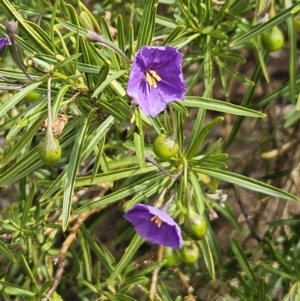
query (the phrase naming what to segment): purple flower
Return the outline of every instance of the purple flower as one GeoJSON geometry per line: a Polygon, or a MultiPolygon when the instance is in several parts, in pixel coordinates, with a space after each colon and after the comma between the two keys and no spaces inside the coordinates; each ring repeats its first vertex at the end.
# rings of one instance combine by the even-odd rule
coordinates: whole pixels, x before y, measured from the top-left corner
{"type": "Polygon", "coordinates": [[[146,115],[156,116],[165,109],[168,103],[178,100],[184,101],[184,95],[186,91],[186,86],[183,80],[182,69],[182,55],[178,52],[176,48],[170,46],[162,47],[151,47],[143,46],[136,54],[134,59],[129,77],[127,92],[134,102],[138,104],[146,115]]]}
{"type": "Polygon", "coordinates": [[[182,247],[182,238],[180,229],[177,223],[165,212],[154,207],[142,204],[137,204],[125,213],[125,218],[133,224],[136,230],[142,238],[144,238],[150,242],[153,243],[171,247],[175,249],[178,249],[182,247]]]}
{"type": "Polygon", "coordinates": [[[0,52],[4,47],[4,46],[10,42],[9,38],[5,38],[7,37],[3,38],[0,38],[0,52]]]}

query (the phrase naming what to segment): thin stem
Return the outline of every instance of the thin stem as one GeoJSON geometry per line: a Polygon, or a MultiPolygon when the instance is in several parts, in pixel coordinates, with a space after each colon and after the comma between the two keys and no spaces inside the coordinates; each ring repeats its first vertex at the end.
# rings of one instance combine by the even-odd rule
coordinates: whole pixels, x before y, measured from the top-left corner
{"type": "Polygon", "coordinates": [[[37,80],[35,79],[29,75],[26,69],[22,63],[20,59],[20,57],[18,53],[16,44],[15,39],[15,35],[17,31],[18,27],[18,22],[12,20],[5,23],[7,33],[9,37],[11,43],[14,56],[18,65],[24,74],[29,80],[33,81],[37,80]]]}
{"type": "MultiPolygon", "coordinates": [[[[153,298],[157,296],[157,291],[156,287],[159,273],[160,269],[161,268],[156,268],[153,273],[150,287],[149,294],[149,298],[151,301],[155,299],[153,298]]],[[[159,245],[158,247],[157,254],[157,260],[158,262],[162,261],[163,257],[163,245],[159,245]]]]}
{"type": "Polygon", "coordinates": [[[53,135],[52,128],[52,115],[51,98],[51,74],[48,79],[47,86],[47,96],[48,114],[48,121],[47,134],[49,135],[53,135]]]}
{"type": "Polygon", "coordinates": [[[86,36],[87,39],[93,42],[94,41],[98,42],[107,46],[113,50],[126,60],[127,62],[131,64],[132,62],[125,54],[110,41],[104,38],[104,37],[93,31],[89,30],[86,36]]]}
{"type": "Polygon", "coordinates": [[[169,173],[153,159],[150,155],[146,154],[145,155],[145,159],[154,165],[162,172],[168,176],[173,178],[177,178],[182,172],[182,171],[181,169],[178,173],[174,174],[171,174],[169,173]]]}

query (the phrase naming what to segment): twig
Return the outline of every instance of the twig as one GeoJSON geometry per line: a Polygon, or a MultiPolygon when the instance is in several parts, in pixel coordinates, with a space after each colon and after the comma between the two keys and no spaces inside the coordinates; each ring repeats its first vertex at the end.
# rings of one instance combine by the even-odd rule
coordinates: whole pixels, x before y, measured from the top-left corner
{"type": "Polygon", "coordinates": [[[184,286],[187,290],[188,295],[185,299],[185,300],[196,301],[196,300],[193,294],[194,288],[193,287],[189,285],[189,278],[185,275],[184,275],[180,269],[181,268],[176,267],[174,270],[178,275],[184,286]]]}
{"type": "Polygon", "coordinates": [[[262,239],[258,234],[252,223],[249,219],[248,214],[246,212],[245,206],[243,204],[238,192],[233,184],[233,188],[236,198],[236,199],[238,203],[242,213],[254,237],[258,242],[262,242],[262,239]]]}
{"type": "Polygon", "coordinates": [[[24,74],[29,80],[34,81],[35,81],[35,78],[31,77],[24,66],[21,61],[18,53],[16,44],[15,39],[15,35],[17,31],[18,27],[18,22],[13,20],[6,22],[5,27],[6,27],[6,31],[9,37],[14,55],[15,58],[18,65],[21,69],[24,74]]]}
{"type": "Polygon", "coordinates": [[[146,154],[145,155],[145,159],[149,162],[156,166],[159,170],[168,176],[173,178],[177,178],[182,172],[182,170],[181,170],[177,173],[176,174],[172,174],[168,173],[165,169],[154,160],[150,155],[146,154]]]}
{"type": "Polygon", "coordinates": [[[127,62],[131,64],[132,62],[125,54],[110,41],[106,39],[102,36],[95,32],[91,30],[88,30],[88,32],[86,36],[86,39],[92,42],[98,42],[107,46],[124,58],[127,62]]]}
{"type": "MultiPolygon", "coordinates": [[[[66,254],[69,248],[75,239],[78,232],[81,226],[86,219],[93,214],[102,210],[108,206],[106,205],[99,207],[73,217],[73,219],[76,219],[76,223],[72,227],[68,236],[62,245],[61,249],[57,256],[53,259],[54,263],[58,265],[54,278],[53,282],[51,286],[42,301],[48,301],[52,293],[55,291],[61,280],[65,263],[66,254]]],[[[110,184],[104,183],[100,186],[102,186],[103,190],[101,190],[100,196],[95,197],[92,201],[93,202],[104,196],[107,191],[110,187],[110,184]]]]}
{"type": "MultiPolygon", "coordinates": [[[[155,297],[158,299],[160,299],[158,295],[157,296],[157,291],[156,287],[158,278],[158,274],[159,274],[160,269],[159,267],[155,269],[153,273],[150,288],[149,295],[149,299],[152,301],[154,300],[154,296],[155,297]]],[[[163,258],[163,245],[159,245],[158,247],[157,254],[157,260],[158,262],[162,260],[163,258]]]]}

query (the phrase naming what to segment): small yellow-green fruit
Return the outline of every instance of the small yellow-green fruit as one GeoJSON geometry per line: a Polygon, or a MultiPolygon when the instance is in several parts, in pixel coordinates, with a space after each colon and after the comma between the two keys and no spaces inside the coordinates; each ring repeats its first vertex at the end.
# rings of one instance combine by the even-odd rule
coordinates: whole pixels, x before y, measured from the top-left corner
{"type": "Polygon", "coordinates": [[[167,260],[166,261],[165,266],[168,267],[173,267],[177,265],[179,260],[180,259],[178,254],[177,251],[170,247],[164,247],[163,255],[163,259],[167,260]]]}
{"type": "Polygon", "coordinates": [[[39,99],[41,96],[41,94],[35,92],[31,92],[27,94],[23,99],[24,102],[27,103],[32,103],[39,99]]]}
{"type": "Polygon", "coordinates": [[[194,240],[200,240],[204,238],[206,236],[207,232],[207,225],[206,221],[202,216],[191,210],[189,210],[187,216],[187,218],[184,224],[184,229],[187,235],[194,240]]]}
{"type": "Polygon", "coordinates": [[[192,263],[196,262],[199,258],[200,257],[200,253],[199,249],[196,244],[193,243],[189,246],[183,246],[181,250],[180,251],[181,258],[183,262],[188,263],[192,263]]]}
{"type": "Polygon", "coordinates": [[[276,26],[274,26],[274,27],[267,31],[261,35],[261,43],[263,48],[268,52],[273,52],[279,50],[283,47],[284,43],[284,36],[281,30],[276,26]]]}
{"type": "Polygon", "coordinates": [[[58,161],[61,157],[61,147],[58,140],[53,136],[53,134],[46,133],[45,137],[41,140],[38,146],[38,153],[40,157],[40,158],[45,164],[49,165],[53,165],[58,162],[58,161]]]}
{"type": "Polygon", "coordinates": [[[179,146],[174,136],[165,134],[160,134],[162,135],[157,136],[153,144],[153,150],[154,152],[157,156],[158,157],[162,159],[169,159],[177,154],[179,149],[179,146]]]}

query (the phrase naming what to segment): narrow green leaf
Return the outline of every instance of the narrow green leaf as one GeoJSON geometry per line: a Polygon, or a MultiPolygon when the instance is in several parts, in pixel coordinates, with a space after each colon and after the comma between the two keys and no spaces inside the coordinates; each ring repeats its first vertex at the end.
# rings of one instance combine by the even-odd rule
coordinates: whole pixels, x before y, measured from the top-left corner
{"type": "Polygon", "coordinates": [[[166,176],[159,174],[155,174],[155,175],[144,177],[130,185],[128,185],[124,188],[122,188],[91,203],[86,204],[77,209],[74,214],[79,214],[101,206],[108,205],[119,201],[133,194],[138,193],[145,190],[154,183],[157,182],[161,181],[161,179],[166,176]]]}
{"type": "Polygon", "coordinates": [[[215,265],[213,257],[207,237],[206,237],[200,241],[199,242],[202,252],[205,263],[208,271],[210,275],[212,280],[215,280],[216,276],[215,271],[215,265]]]}
{"type": "Polygon", "coordinates": [[[18,102],[22,100],[26,95],[33,91],[43,83],[41,82],[37,82],[31,84],[26,87],[21,89],[18,93],[13,96],[3,104],[0,107],[0,118],[4,116],[7,112],[15,106],[16,106],[18,102]]]}
{"type": "Polygon", "coordinates": [[[255,282],[255,278],[250,266],[239,244],[233,236],[231,236],[230,241],[230,245],[235,257],[239,263],[243,272],[247,275],[248,280],[252,282],[253,286],[255,282]]]}
{"type": "Polygon", "coordinates": [[[262,182],[253,179],[248,177],[237,174],[232,172],[226,171],[210,168],[203,168],[193,167],[194,172],[202,173],[207,175],[224,181],[236,185],[243,187],[250,190],[257,191],[257,192],[269,195],[294,201],[298,201],[298,198],[289,193],[277,188],[262,182]]]}
{"type": "Polygon", "coordinates": [[[111,274],[107,280],[108,287],[109,286],[113,286],[114,283],[116,278],[120,276],[122,272],[130,262],[132,258],[136,253],[139,247],[140,247],[144,240],[137,234],[135,234],[129,245],[126,249],[124,254],[112,273],[111,274]]]}
{"type": "Polygon", "coordinates": [[[7,156],[4,157],[2,162],[0,165],[0,167],[6,166],[8,164],[17,157],[20,153],[22,149],[24,149],[29,146],[33,138],[36,134],[41,125],[42,121],[43,120],[36,120],[26,132],[22,135],[18,141],[13,147],[13,149],[9,152],[7,156]]]}
{"type": "MultiPolygon", "coordinates": [[[[292,15],[286,20],[288,31],[288,37],[289,37],[288,41],[289,51],[288,50],[289,56],[289,91],[290,95],[289,98],[291,102],[295,104],[296,98],[296,87],[297,63],[297,40],[295,28],[294,28],[292,15]]],[[[291,7],[294,1],[290,0],[285,0],[285,6],[287,9],[291,7]]]]}
{"type": "MultiPolygon", "coordinates": [[[[110,129],[114,122],[114,117],[110,116],[101,124],[99,126],[94,132],[93,134],[88,141],[83,151],[81,161],[83,162],[90,154],[94,149],[96,146],[106,134],[109,129],[110,129]]],[[[41,202],[45,200],[50,198],[58,189],[62,187],[66,177],[67,168],[64,170],[43,194],[40,200],[41,202]]],[[[93,179],[93,183],[94,181],[93,176],[91,176],[90,181],[93,179]]],[[[77,120],[81,123],[82,119],[77,120]]],[[[76,123],[72,126],[76,127],[76,123]]],[[[38,183],[41,184],[41,182],[38,183]]],[[[1,184],[1,179],[0,182],[1,184]]]]}
{"type": "Polygon", "coordinates": [[[70,214],[72,205],[72,199],[75,182],[76,177],[79,166],[82,162],[81,158],[83,152],[85,139],[89,124],[94,113],[92,110],[84,121],[82,126],[77,133],[72,150],[68,167],[65,184],[64,194],[63,199],[62,222],[62,227],[64,231],[67,227],[70,214]]]}
{"type": "Polygon", "coordinates": [[[37,147],[36,147],[19,160],[12,166],[3,173],[0,176],[0,187],[9,185],[18,181],[27,175],[39,168],[39,167],[43,165],[43,164],[38,155],[37,151],[37,147]]]}
{"type": "MultiPolygon", "coordinates": [[[[105,81],[101,83],[102,84],[98,87],[97,87],[92,96],[93,97],[91,98],[96,97],[104,90],[104,88],[110,84],[114,84],[114,81],[124,75],[124,74],[128,72],[125,70],[121,70],[107,77],[105,81]]],[[[122,90],[120,95],[118,96],[124,96],[126,94],[125,91],[126,90],[122,90]]]]}
{"type": "MultiPolygon", "coordinates": [[[[224,118],[222,117],[217,117],[206,125],[202,130],[197,133],[198,134],[197,137],[191,139],[193,140],[190,142],[194,144],[190,144],[186,152],[186,159],[188,160],[195,156],[199,149],[203,141],[210,131],[218,124],[224,120],[224,118]]],[[[201,122],[201,119],[198,121],[201,122]]]]}
{"type": "Polygon", "coordinates": [[[188,173],[189,178],[189,182],[190,182],[194,192],[194,197],[197,209],[199,214],[201,215],[204,213],[205,207],[205,198],[202,192],[201,185],[200,187],[199,181],[193,171],[189,170],[189,175],[188,173]]]}
{"type": "Polygon", "coordinates": [[[235,287],[229,283],[228,284],[229,288],[239,297],[241,301],[249,301],[249,298],[247,297],[235,287]]]}
{"type": "Polygon", "coordinates": [[[81,56],[83,55],[80,53],[76,53],[72,55],[66,58],[65,58],[54,65],[52,73],[53,72],[55,72],[55,71],[60,69],[66,65],[74,61],[81,56]]]}
{"type": "Polygon", "coordinates": [[[83,225],[80,230],[82,234],[92,250],[93,250],[101,262],[109,272],[111,272],[115,269],[113,267],[115,260],[114,258],[104,245],[96,243],[94,239],[91,235],[87,228],[83,225]]]}
{"type": "Polygon", "coordinates": [[[29,277],[35,288],[37,290],[39,287],[36,281],[32,271],[28,264],[26,259],[24,255],[23,254],[19,255],[21,256],[21,262],[23,267],[26,272],[26,276],[29,277]]]}
{"type": "Polygon", "coordinates": [[[221,66],[221,67],[234,77],[239,80],[243,83],[253,86],[253,83],[244,76],[241,74],[237,72],[229,67],[228,68],[228,64],[224,63],[216,57],[214,59],[217,65],[221,66]]]}
{"type": "Polygon", "coordinates": [[[291,12],[293,8],[297,6],[297,4],[294,4],[294,5],[284,10],[280,13],[279,13],[268,21],[264,23],[262,23],[256,26],[251,30],[245,34],[233,41],[230,45],[230,47],[233,47],[240,46],[245,42],[251,39],[252,38],[256,37],[271,28],[281,23],[291,16],[291,12]]]}
{"type": "Polygon", "coordinates": [[[0,288],[2,290],[9,295],[16,296],[30,297],[34,297],[35,295],[35,293],[27,290],[25,290],[17,286],[7,282],[3,281],[0,280],[0,288]],[[1,286],[2,286],[4,287],[1,288],[1,286]]]}
{"type": "Polygon", "coordinates": [[[28,219],[28,213],[31,207],[31,206],[35,192],[36,188],[36,182],[34,181],[33,180],[32,185],[29,194],[25,202],[25,206],[22,211],[21,226],[21,227],[25,227],[26,220],[28,219]]]}
{"type": "Polygon", "coordinates": [[[135,112],[136,124],[139,131],[137,134],[135,131],[134,136],[134,141],[136,154],[140,168],[143,169],[145,168],[145,158],[144,139],[144,135],[142,121],[141,117],[140,110],[139,108],[136,108],[135,112]]]}
{"type": "Polygon", "coordinates": [[[259,281],[258,288],[258,297],[257,301],[265,301],[266,299],[266,286],[265,277],[261,277],[259,281]]]}
{"type": "Polygon", "coordinates": [[[143,14],[140,25],[137,40],[137,44],[136,49],[139,50],[142,46],[146,45],[150,45],[152,40],[153,34],[154,32],[155,20],[157,5],[158,0],[149,0],[145,2],[143,13],[143,14]]]}
{"type": "Polygon", "coordinates": [[[181,103],[187,107],[193,107],[216,111],[230,114],[250,117],[254,117],[258,118],[261,117],[265,117],[265,114],[262,113],[257,111],[236,105],[223,101],[203,97],[191,96],[187,96],[185,101],[181,103]]]}
{"type": "Polygon", "coordinates": [[[5,243],[1,240],[0,241],[0,254],[4,256],[7,259],[12,262],[16,262],[16,259],[13,254],[9,249],[5,243]]]}

